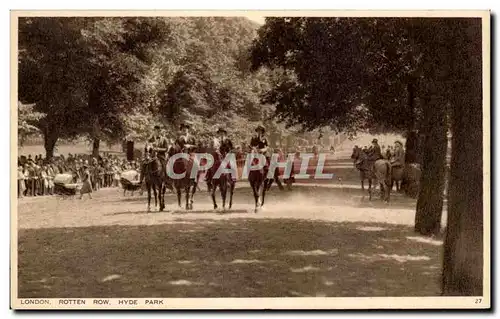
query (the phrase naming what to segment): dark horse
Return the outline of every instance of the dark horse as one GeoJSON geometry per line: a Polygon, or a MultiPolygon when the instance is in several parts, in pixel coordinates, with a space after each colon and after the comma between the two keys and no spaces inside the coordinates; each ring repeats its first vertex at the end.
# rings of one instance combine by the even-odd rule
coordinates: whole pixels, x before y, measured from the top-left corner
{"type": "MultiPolygon", "coordinates": [[[[141,182],[144,177],[148,196],[148,203],[147,210],[150,211],[151,195],[151,190],[153,190],[155,203],[155,208],[157,207],[159,199],[159,211],[163,211],[165,207],[164,196],[165,190],[164,192],[166,176],[165,168],[161,166],[161,161],[155,155],[150,159],[145,161],[142,166],[142,171],[143,177],[141,177],[141,182]]],[[[148,153],[151,147],[147,148],[148,153]]]]}
{"type": "Polygon", "coordinates": [[[354,161],[356,167],[360,172],[362,190],[364,190],[364,179],[368,180],[369,186],[368,184],[369,199],[372,200],[372,182],[375,178],[380,186],[381,198],[387,202],[389,201],[391,188],[391,165],[389,161],[384,159],[380,159],[371,162],[368,156],[361,148],[354,147],[351,157],[354,161]]]}
{"type": "Polygon", "coordinates": [[[209,181],[209,190],[211,191],[211,195],[214,207],[214,210],[218,208],[216,201],[215,194],[217,187],[219,188],[222,200],[222,206],[225,211],[227,191],[229,190],[229,209],[233,208],[232,207],[232,203],[235,185],[235,181],[232,177],[230,173],[223,173],[218,176],[214,176],[221,165],[226,155],[219,153],[214,150],[210,150],[210,154],[214,157],[214,164],[209,169],[209,173],[211,177],[209,181]]]}
{"type": "MultiPolygon", "coordinates": [[[[274,179],[269,179],[267,176],[268,173],[266,168],[261,168],[257,170],[250,170],[248,173],[248,179],[253,192],[254,197],[255,201],[255,209],[254,211],[256,214],[260,207],[264,205],[266,191],[268,190],[274,179]]],[[[251,154],[255,154],[258,152],[255,146],[252,150],[251,154]]],[[[253,164],[256,164],[257,159],[253,159],[253,164]]]]}
{"type": "MultiPolygon", "coordinates": [[[[173,178],[172,176],[168,177],[168,178],[173,180],[173,184],[177,192],[178,203],[179,207],[183,207],[181,205],[182,190],[184,190],[186,198],[185,210],[193,210],[193,199],[196,192],[198,181],[199,176],[199,172],[193,179],[191,176],[191,172],[194,166],[194,161],[191,155],[189,159],[184,158],[180,158],[176,159],[174,163],[169,163],[169,165],[173,165],[173,173],[178,174],[184,174],[183,178],[173,178]]],[[[184,153],[189,155],[189,153],[185,153],[183,148],[182,150],[179,145],[176,144],[170,148],[169,153],[170,158],[176,154],[184,153]]]]}

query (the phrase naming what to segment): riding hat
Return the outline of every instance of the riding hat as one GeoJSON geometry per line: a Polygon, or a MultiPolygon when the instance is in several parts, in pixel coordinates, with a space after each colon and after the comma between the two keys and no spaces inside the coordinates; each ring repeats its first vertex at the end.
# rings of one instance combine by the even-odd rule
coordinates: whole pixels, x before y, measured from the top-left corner
{"type": "Polygon", "coordinates": [[[255,132],[256,132],[260,131],[265,132],[265,127],[263,125],[259,125],[255,128],[255,132]]]}
{"type": "Polygon", "coordinates": [[[378,140],[377,139],[373,139],[372,142],[373,143],[378,143],[378,140]]]}
{"type": "Polygon", "coordinates": [[[399,141],[395,141],[395,144],[400,144],[398,145],[403,146],[403,144],[399,141]]]}

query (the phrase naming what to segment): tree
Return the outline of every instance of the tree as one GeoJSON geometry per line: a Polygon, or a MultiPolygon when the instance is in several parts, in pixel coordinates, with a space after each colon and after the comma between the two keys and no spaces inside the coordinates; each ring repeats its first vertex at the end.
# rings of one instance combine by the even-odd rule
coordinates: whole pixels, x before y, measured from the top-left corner
{"type": "Polygon", "coordinates": [[[455,41],[451,49],[455,50],[450,63],[453,72],[456,76],[452,89],[453,93],[451,118],[452,124],[452,151],[448,197],[448,215],[446,236],[444,244],[443,271],[443,295],[481,296],[483,292],[483,236],[484,232],[483,223],[483,195],[483,147],[488,146],[483,144],[483,109],[482,105],[484,93],[482,89],[482,26],[481,19],[458,19],[452,24],[449,33],[455,41]]]}
{"type": "MultiPolygon", "coordinates": [[[[283,70],[284,76],[263,98],[265,102],[276,105],[276,116],[290,125],[300,125],[308,131],[325,126],[351,134],[359,130],[367,130],[371,132],[394,132],[405,133],[407,137],[407,163],[416,162],[418,149],[422,151],[424,172],[420,184],[422,190],[417,207],[416,220],[416,229],[419,233],[430,234],[439,231],[443,202],[444,170],[446,151],[446,112],[443,108],[450,100],[441,90],[450,76],[445,69],[449,64],[440,54],[447,53],[446,48],[435,37],[435,29],[441,22],[435,19],[377,18],[271,18],[266,21],[253,48],[253,70],[265,67],[283,70]],[[421,137],[425,133],[426,145],[417,142],[422,139],[415,132],[419,127],[421,137]],[[432,83],[440,88],[428,86],[427,83],[432,83]]],[[[439,32],[439,39],[444,40],[445,32],[439,32]]]]}
{"type": "Polygon", "coordinates": [[[152,60],[152,52],[166,35],[163,21],[155,18],[113,18],[38,17],[20,19],[19,53],[19,95],[22,102],[36,104],[36,109],[47,114],[46,118],[38,123],[44,136],[47,156],[51,158],[55,144],[60,137],[73,137],[86,134],[93,140],[93,154],[97,157],[100,139],[116,140],[124,134],[122,117],[120,115],[143,103],[148,96],[142,82],[152,60]]]}
{"type": "MultiPolygon", "coordinates": [[[[159,66],[159,86],[157,100],[158,110],[167,126],[171,127],[183,119],[193,122],[193,129],[199,134],[208,136],[213,134],[217,125],[224,125],[235,138],[242,138],[248,135],[248,124],[260,120],[262,111],[259,96],[267,86],[268,76],[267,72],[252,73],[244,62],[248,61],[250,44],[255,34],[256,26],[241,18],[186,18],[178,23],[182,45],[175,55],[175,63],[163,64],[159,66]]],[[[171,49],[161,61],[173,61],[170,57],[171,49]]]]}
{"type": "Polygon", "coordinates": [[[45,117],[44,113],[34,111],[34,105],[26,105],[19,102],[18,105],[18,143],[21,147],[28,137],[36,134],[41,132],[36,125],[41,119],[45,117]]]}
{"type": "Polygon", "coordinates": [[[18,97],[20,102],[26,104],[34,104],[34,110],[47,115],[35,123],[43,135],[47,158],[51,158],[57,141],[60,137],[69,138],[74,137],[82,132],[82,121],[87,89],[86,81],[88,70],[84,67],[89,57],[86,53],[80,31],[81,26],[79,20],[75,18],[19,18],[19,58],[18,97]]]}

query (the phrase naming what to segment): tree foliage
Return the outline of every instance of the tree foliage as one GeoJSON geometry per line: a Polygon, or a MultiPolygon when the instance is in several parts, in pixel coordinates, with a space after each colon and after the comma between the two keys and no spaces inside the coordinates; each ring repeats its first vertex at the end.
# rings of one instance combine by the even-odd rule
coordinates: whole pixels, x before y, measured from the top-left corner
{"type": "Polygon", "coordinates": [[[30,105],[18,103],[18,121],[17,125],[18,131],[18,142],[21,147],[28,137],[36,134],[40,132],[40,129],[36,125],[41,119],[45,117],[44,113],[34,111],[34,105],[30,105]]]}

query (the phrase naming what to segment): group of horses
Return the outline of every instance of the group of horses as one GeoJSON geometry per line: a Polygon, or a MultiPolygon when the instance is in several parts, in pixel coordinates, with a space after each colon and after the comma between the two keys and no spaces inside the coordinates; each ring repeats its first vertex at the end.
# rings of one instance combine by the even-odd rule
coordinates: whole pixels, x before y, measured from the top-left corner
{"type": "MultiPolygon", "coordinates": [[[[183,177],[175,179],[171,178],[167,172],[166,166],[158,156],[155,156],[154,148],[151,148],[153,156],[143,166],[144,181],[146,186],[148,199],[147,210],[150,211],[151,207],[151,192],[154,196],[155,209],[159,205],[159,211],[165,210],[165,195],[167,188],[177,193],[178,205],[181,209],[181,201],[183,191],[185,195],[185,210],[193,210],[194,195],[197,189],[200,176],[202,172],[198,171],[195,177],[191,173],[195,164],[193,156],[177,158],[172,166],[173,173],[177,174],[181,174],[185,173],[183,177]]],[[[223,161],[224,155],[219,153],[214,150],[206,150],[214,157],[214,164],[206,171],[213,177],[208,180],[208,188],[211,194],[214,209],[218,209],[215,193],[218,188],[221,195],[223,209],[225,209],[227,196],[229,190],[229,197],[228,208],[231,209],[233,201],[233,195],[236,181],[232,177],[230,173],[223,173],[216,177],[215,174],[223,161]]],[[[277,178],[277,174],[274,174],[274,178],[267,178],[267,167],[248,171],[248,180],[252,189],[255,201],[255,214],[264,204],[266,191],[270,188],[272,184],[277,178]]],[[[168,151],[169,157],[173,156],[180,153],[187,153],[186,150],[182,149],[177,145],[172,145],[168,151]]],[[[252,152],[257,153],[257,149],[253,147],[252,152]]],[[[279,185],[281,190],[281,185],[278,180],[279,185]]]]}
{"type": "Polygon", "coordinates": [[[418,182],[420,174],[420,167],[417,165],[399,166],[393,167],[388,159],[380,159],[373,161],[371,161],[367,153],[360,148],[355,147],[351,156],[357,168],[360,172],[361,187],[364,192],[364,179],[368,180],[368,187],[369,199],[372,200],[372,194],[376,187],[377,181],[380,187],[380,198],[386,202],[389,202],[391,192],[395,183],[397,192],[403,191],[414,197],[416,192],[418,193],[418,182]]]}

